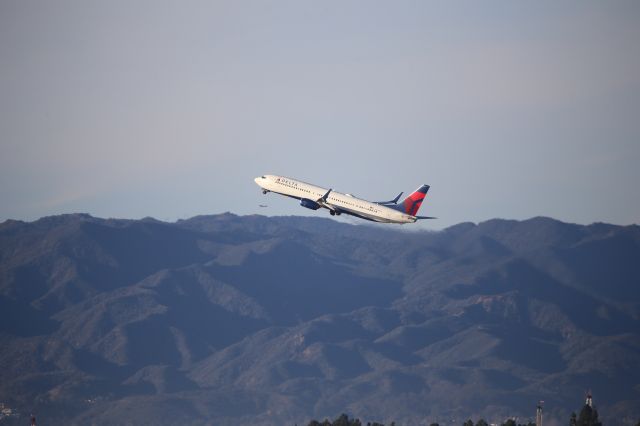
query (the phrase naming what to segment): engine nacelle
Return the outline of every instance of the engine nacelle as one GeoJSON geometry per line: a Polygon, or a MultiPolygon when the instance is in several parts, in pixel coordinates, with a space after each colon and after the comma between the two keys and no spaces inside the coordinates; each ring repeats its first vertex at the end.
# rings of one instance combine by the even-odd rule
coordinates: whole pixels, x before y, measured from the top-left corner
{"type": "Polygon", "coordinates": [[[302,206],[310,209],[315,210],[319,209],[321,206],[316,202],[309,199],[303,199],[305,198],[301,199],[300,204],[302,206]]]}

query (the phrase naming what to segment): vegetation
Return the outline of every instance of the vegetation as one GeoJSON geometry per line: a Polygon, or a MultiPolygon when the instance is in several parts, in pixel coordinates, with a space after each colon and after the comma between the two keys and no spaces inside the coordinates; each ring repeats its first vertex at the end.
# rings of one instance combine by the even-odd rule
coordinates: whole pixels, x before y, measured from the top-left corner
{"type": "Polygon", "coordinates": [[[572,426],[577,426],[577,417],[575,412],[572,412],[570,419],[569,425],[572,426]]]}
{"type": "MultiPolygon", "coordinates": [[[[585,404],[581,411],[579,417],[572,411],[569,422],[569,426],[603,426],[599,420],[597,410],[593,407],[585,404]]],[[[365,426],[359,419],[350,419],[347,414],[342,414],[332,422],[326,419],[322,422],[314,420],[308,423],[308,426],[365,426]]],[[[500,426],[536,426],[536,423],[530,421],[525,424],[519,424],[513,419],[507,419],[500,426]]],[[[488,422],[482,418],[475,423],[470,419],[463,422],[462,426],[489,426],[488,422]]],[[[366,426],[385,426],[384,424],[373,422],[367,422],[366,426]]],[[[435,422],[428,426],[441,426],[435,422]]],[[[390,426],[395,426],[395,422],[391,422],[390,426]]],[[[640,426],[640,421],[638,421],[635,426],[640,426]]]]}
{"type": "MultiPolygon", "coordinates": [[[[307,426],[364,426],[359,419],[350,419],[347,414],[342,414],[332,422],[326,419],[322,422],[318,422],[317,420],[312,420],[307,426]]],[[[374,422],[367,422],[365,426],[386,426],[380,423],[374,422]]],[[[391,422],[390,426],[395,426],[395,422],[391,422]]]]}
{"type": "Polygon", "coordinates": [[[596,408],[585,404],[580,413],[577,419],[577,426],[602,426],[602,424],[598,418],[598,412],[596,408]]]}

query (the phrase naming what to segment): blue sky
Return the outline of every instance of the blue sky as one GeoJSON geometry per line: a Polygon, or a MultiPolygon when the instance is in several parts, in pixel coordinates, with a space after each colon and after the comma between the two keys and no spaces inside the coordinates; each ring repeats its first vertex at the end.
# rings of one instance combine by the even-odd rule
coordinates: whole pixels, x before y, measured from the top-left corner
{"type": "Polygon", "coordinates": [[[262,196],[252,178],[267,172],[294,177],[370,199],[387,199],[425,183],[433,186],[420,213],[441,217],[420,226],[437,229],[463,221],[481,221],[496,217],[520,219],[543,215],[581,224],[602,221],[621,224],[640,223],[640,10],[639,2],[494,2],[246,1],[126,2],[70,1],[44,2],[7,0],[0,5],[0,218],[31,220],[49,214],[84,212],[103,217],[175,219],[221,212],[328,216],[307,210],[282,197],[262,196]]]}

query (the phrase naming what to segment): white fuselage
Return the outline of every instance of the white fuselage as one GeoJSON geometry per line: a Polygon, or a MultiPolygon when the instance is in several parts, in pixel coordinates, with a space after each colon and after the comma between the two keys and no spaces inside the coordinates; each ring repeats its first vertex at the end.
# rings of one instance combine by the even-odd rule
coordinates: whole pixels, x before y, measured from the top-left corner
{"type": "Polygon", "coordinates": [[[286,177],[273,175],[265,175],[254,179],[255,181],[264,191],[273,192],[301,200],[305,199],[318,203],[320,207],[326,208],[336,214],[345,213],[378,222],[391,223],[412,223],[416,221],[416,217],[397,210],[350,195],[331,190],[325,201],[321,198],[330,190],[321,187],[286,177]]]}

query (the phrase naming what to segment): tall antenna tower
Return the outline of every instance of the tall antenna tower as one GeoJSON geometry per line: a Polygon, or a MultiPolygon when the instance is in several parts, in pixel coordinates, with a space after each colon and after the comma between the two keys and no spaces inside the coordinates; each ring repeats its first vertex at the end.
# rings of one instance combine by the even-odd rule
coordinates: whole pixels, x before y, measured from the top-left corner
{"type": "Polygon", "coordinates": [[[542,426],[542,417],[544,401],[540,400],[541,401],[538,401],[536,413],[536,426],[542,426]]]}

